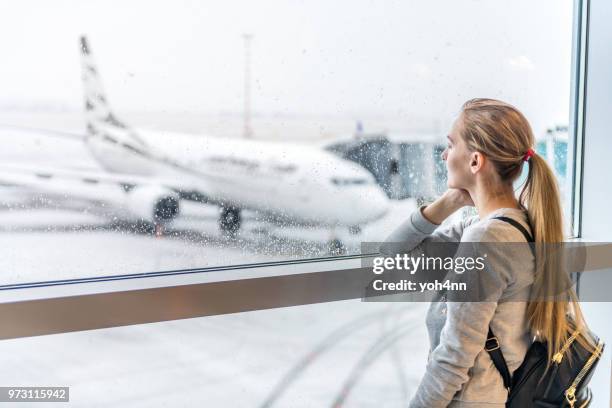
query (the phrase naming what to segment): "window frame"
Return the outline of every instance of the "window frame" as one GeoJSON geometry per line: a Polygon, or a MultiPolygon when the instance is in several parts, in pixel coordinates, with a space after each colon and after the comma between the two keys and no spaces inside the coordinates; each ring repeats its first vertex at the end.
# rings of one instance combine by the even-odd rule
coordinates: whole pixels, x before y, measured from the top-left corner
{"type": "Polygon", "coordinates": [[[569,179],[570,193],[570,205],[569,205],[571,221],[570,225],[571,229],[570,239],[578,239],[582,237],[582,223],[583,171],[585,127],[585,108],[588,54],[589,0],[574,0],[572,43],[572,52],[570,93],[570,110],[568,155],[571,159],[566,168],[570,171],[569,179]]]}

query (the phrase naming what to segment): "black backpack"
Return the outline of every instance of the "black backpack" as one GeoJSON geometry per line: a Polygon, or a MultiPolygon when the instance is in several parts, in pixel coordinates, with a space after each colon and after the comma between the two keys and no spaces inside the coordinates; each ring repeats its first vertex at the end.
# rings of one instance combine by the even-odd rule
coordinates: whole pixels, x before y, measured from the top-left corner
{"type": "MultiPolygon", "coordinates": [[[[489,326],[489,331],[485,345],[485,349],[489,354],[495,366],[502,376],[504,385],[509,391],[506,407],[545,407],[549,408],[568,407],[582,408],[590,405],[592,394],[587,385],[602,354],[604,346],[603,342],[595,336],[591,334],[597,343],[595,350],[591,352],[575,341],[578,331],[574,332],[565,344],[560,352],[554,355],[550,368],[546,372],[547,360],[547,347],[546,343],[535,341],[530,346],[520,367],[511,376],[500,348],[500,343],[489,326]],[[571,354],[571,359],[566,358],[571,354]]],[[[516,220],[506,217],[495,217],[503,221],[509,223],[522,232],[528,242],[533,243],[533,239],[524,227],[516,220]]]]}

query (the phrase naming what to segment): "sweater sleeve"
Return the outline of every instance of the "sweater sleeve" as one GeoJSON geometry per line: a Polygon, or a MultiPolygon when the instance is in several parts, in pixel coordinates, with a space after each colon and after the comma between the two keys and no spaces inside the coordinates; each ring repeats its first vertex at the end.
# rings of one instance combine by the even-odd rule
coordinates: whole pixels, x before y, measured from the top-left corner
{"type": "Polygon", "coordinates": [[[425,242],[460,242],[465,225],[464,221],[439,225],[431,222],[424,217],[422,213],[425,206],[422,206],[411,214],[409,218],[405,221],[391,233],[381,245],[379,249],[382,254],[387,255],[392,255],[398,253],[405,253],[424,248],[419,245],[425,242]]]}
{"type": "MultiPolygon", "coordinates": [[[[507,272],[509,265],[506,251],[502,251],[501,246],[487,246],[487,258],[484,269],[465,277],[469,283],[468,290],[474,285],[488,288],[484,301],[446,302],[446,322],[440,334],[440,341],[436,348],[432,350],[425,374],[409,406],[411,408],[442,408],[447,406],[469,378],[469,370],[474,365],[477,355],[483,351],[490,323],[495,313],[498,301],[509,283],[507,272]]],[[[475,256],[471,244],[459,248],[456,257],[475,256]]],[[[471,242],[478,242],[480,237],[465,237],[466,239],[475,238],[471,242]]]]}

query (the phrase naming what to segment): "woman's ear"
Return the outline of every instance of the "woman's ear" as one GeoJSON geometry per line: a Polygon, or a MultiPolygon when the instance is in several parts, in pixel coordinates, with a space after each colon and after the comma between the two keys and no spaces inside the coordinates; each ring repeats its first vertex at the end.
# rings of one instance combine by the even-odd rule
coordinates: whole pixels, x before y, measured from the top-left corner
{"type": "Polygon", "coordinates": [[[470,154],[470,169],[472,173],[472,174],[476,174],[478,172],[483,168],[484,164],[485,156],[480,152],[477,151],[470,154]]]}

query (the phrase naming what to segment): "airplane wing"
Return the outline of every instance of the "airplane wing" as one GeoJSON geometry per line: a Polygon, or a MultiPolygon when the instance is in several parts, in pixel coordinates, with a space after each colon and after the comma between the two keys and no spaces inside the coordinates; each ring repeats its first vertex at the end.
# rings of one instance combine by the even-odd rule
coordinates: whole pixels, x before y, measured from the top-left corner
{"type": "Polygon", "coordinates": [[[47,166],[39,166],[15,163],[0,163],[0,185],[22,187],[43,192],[78,194],[81,187],[83,191],[88,190],[85,195],[92,196],[90,191],[93,187],[100,186],[121,188],[125,193],[136,187],[152,186],[165,188],[182,195],[186,195],[197,192],[204,196],[204,192],[198,190],[192,183],[180,183],[179,180],[148,177],[128,174],[109,173],[102,170],[73,168],[59,168],[47,166]]]}
{"type": "Polygon", "coordinates": [[[175,180],[166,180],[156,177],[145,177],[136,175],[108,173],[99,170],[71,168],[59,168],[30,165],[0,163],[0,186],[11,186],[0,191],[0,203],[7,198],[10,202],[12,193],[38,194],[46,198],[51,198],[53,202],[67,208],[74,208],[75,203],[88,212],[112,219],[132,220],[144,220],[154,223],[172,221],[179,213],[179,201],[183,199],[205,203],[216,203],[187,183],[180,184],[175,180]]]}

